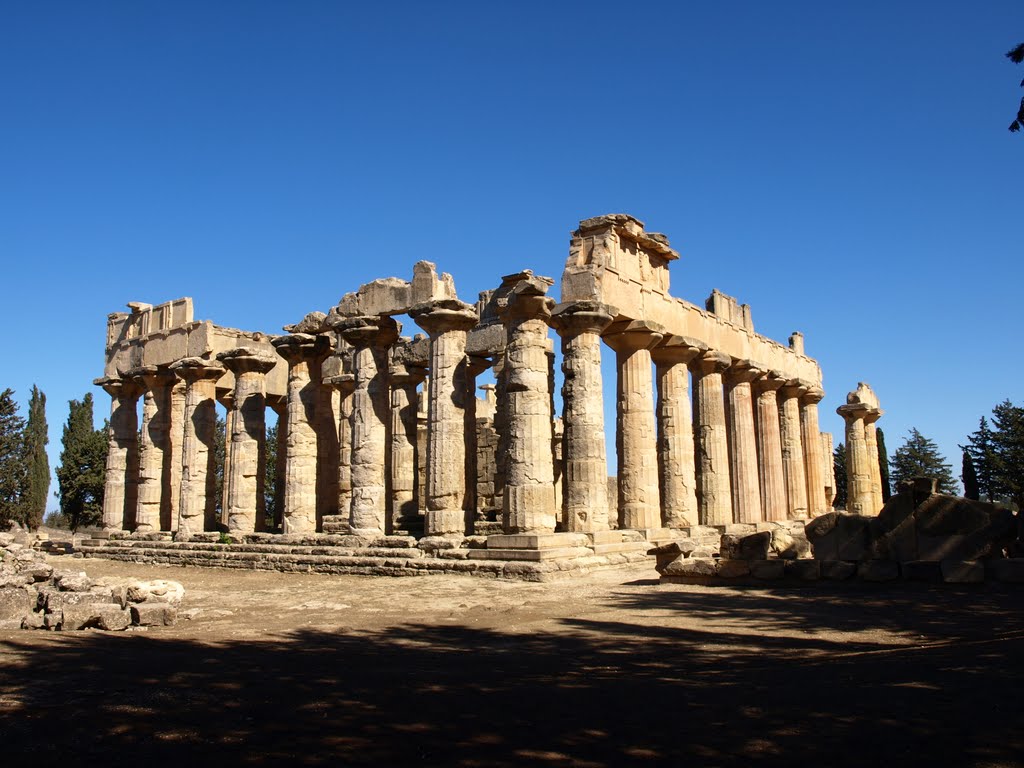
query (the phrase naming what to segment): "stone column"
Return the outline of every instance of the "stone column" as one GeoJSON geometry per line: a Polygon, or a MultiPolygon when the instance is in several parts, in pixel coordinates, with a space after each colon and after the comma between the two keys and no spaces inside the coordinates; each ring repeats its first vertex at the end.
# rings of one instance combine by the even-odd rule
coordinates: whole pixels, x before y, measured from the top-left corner
{"type": "Polygon", "coordinates": [[[726,374],[727,421],[730,453],[730,472],[734,523],[752,524],[765,520],[761,500],[757,453],[757,442],[754,424],[754,413],[751,383],[765,372],[744,361],[734,361],[726,374]]]}
{"type": "Polygon", "coordinates": [[[757,417],[756,421],[758,449],[760,490],[765,520],[773,522],[786,521],[788,513],[788,505],[783,465],[781,431],[777,392],[785,383],[785,379],[779,371],[772,371],[751,383],[757,398],[757,417]]]}
{"type": "Polygon", "coordinates": [[[356,377],[350,373],[343,373],[324,379],[324,383],[335,388],[338,395],[338,435],[337,500],[338,514],[346,517],[350,514],[352,500],[351,469],[352,442],[351,433],[352,408],[356,377]]]}
{"type": "Polygon", "coordinates": [[[418,527],[419,521],[418,513],[419,505],[417,486],[416,446],[417,432],[418,386],[425,379],[426,369],[412,364],[393,354],[389,372],[391,384],[391,441],[390,445],[391,491],[389,510],[392,531],[407,530],[418,527]]]}
{"type": "Polygon", "coordinates": [[[808,518],[807,483],[801,434],[800,417],[800,399],[807,391],[807,387],[796,381],[791,380],[779,390],[780,408],[780,425],[783,465],[787,496],[787,515],[789,519],[803,519],[808,518]]]}
{"type": "Polygon", "coordinates": [[[659,484],[664,527],[674,529],[685,528],[698,524],[695,452],[688,364],[704,351],[697,344],[677,336],[670,336],[650,352],[655,363],[657,382],[657,407],[659,484]]]}
{"type": "Polygon", "coordinates": [[[548,322],[554,301],[545,295],[550,281],[524,272],[524,278],[513,288],[500,312],[508,337],[504,358],[507,396],[508,440],[505,492],[503,502],[503,529],[506,534],[554,532],[556,522],[552,441],[552,415],[549,391],[548,322]]]}
{"type": "Polygon", "coordinates": [[[230,496],[230,473],[227,468],[231,466],[231,436],[233,427],[234,399],[234,392],[233,390],[217,393],[217,401],[225,408],[224,445],[224,451],[222,473],[221,500],[218,523],[225,530],[228,522],[228,500],[230,496]]]}
{"type": "Polygon", "coordinates": [[[267,404],[275,413],[277,420],[275,454],[276,458],[274,478],[275,488],[273,510],[267,510],[268,516],[272,520],[271,531],[282,532],[283,528],[285,497],[285,490],[287,479],[287,461],[288,413],[288,400],[287,395],[281,396],[267,397],[267,404]]]}
{"type": "Polygon", "coordinates": [[[857,514],[874,515],[878,510],[874,508],[874,498],[871,486],[871,471],[865,433],[865,417],[872,412],[871,408],[861,403],[849,403],[837,408],[837,413],[844,418],[846,426],[847,488],[847,511],[857,514]]]}
{"type": "Polygon", "coordinates": [[[325,336],[295,333],[275,338],[272,342],[278,354],[287,361],[288,367],[285,472],[285,481],[283,490],[284,502],[282,529],[284,533],[314,533],[317,529],[318,447],[319,414],[322,388],[320,366],[331,350],[330,340],[325,336]]]}
{"type": "Polygon", "coordinates": [[[192,534],[213,529],[215,525],[216,459],[216,424],[217,418],[215,392],[216,383],[225,372],[222,365],[195,356],[177,361],[170,368],[185,383],[185,397],[183,410],[182,457],[178,518],[175,540],[188,541],[192,534]]]}
{"type": "Polygon", "coordinates": [[[183,448],[184,441],[185,397],[186,382],[176,381],[171,385],[170,396],[169,425],[169,452],[165,460],[169,461],[169,504],[162,508],[161,531],[176,531],[179,522],[180,499],[182,476],[183,448]]]}
{"type": "MultiPolygon", "coordinates": [[[[340,451],[340,430],[338,422],[340,407],[340,395],[336,388],[322,382],[318,391],[316,418],[317,448],[317,484],[316,516],[318,530],[325,515],[332,516],[340,513],[339,503],[340,451]]],[[[321,362],[316,363],[316,370],[320,371],[321,362]]]]}
{"type": "Polygon", "coordinates": [[[564,469],[564,491],[563,528],[571,532],[590,532],[607,530],[609,509],[607,490],[607,465],[601,369],[601,334],[613,320],[612,308],[596,302],[575,302],[557,306],[552,314],[551,323],[561,338],[563,382],[563,433],[562,450],[564,469]]]}
{"type": "Polygon", "coordinates": [[[164,510],[169,514],[170,505],[169,426],[170,392],[175,377],[168,371],[151,365],[133,370],[132,375],[144,390],[139,458],[139,480],[135,524],[135,531],[139,533],[150,533],[160,529],[164,510]]]}
{"type": "Polygon", "coordinates": [[[824,398],[824,390],[817,386],[810,386],[800,400],[800,418],[807,486],[808,516],[814,517],[822,514],[828,510],[825,497],[825,469],[822,463],[821,438],[818,414],[818,403],[824,398]]]}
{"type": "Polygon", "coordinates": [[[866,414],[864,420],[865,444],[867,454],[872,498],[872,505],[870,514],[877,514],[884,504],[884,497],[882,493],[881,469],[879,459],[876,423],[883,413],[881,410],[874,409],[866,414]]]}
{"type": "Polygon", "coordinates": [[[229,532],[244,534],[262,530],[265,511],[264,489],[265,451],[265,410],[266,406],[265,375],[278,363],[276,358],[255,348],[242,347],[219,353],[218,358],[235,376],[231,430],[227,438],[231,444],[230,461],[225,468],[225,474],[230,475],[229,496],[224,503],[227,508],[227,525],[229,532]]]}
{"type": "Polygon", "coordinates": [[[478,355],[467,355],[466,359],[465,392],[464,433],[466,460],[465,465],[466,489],[466,507],[470,514],[469,517],[474,526],[477,519],[481,519],[477,488],[478,467],[477,414],[477,377],[491,366],[491,362],[488,358],[478,355]]]}
{"type": "Polygon", "coordinates": [[[660,328],[635,321],[623,325],[613,324],[603,338],[616,353],[617,367],[618,525],[620,529],[650,530],[661,527],[661,507],[658,483],[658,461],[651,351],[664,338],[660,328]]]}
{"type": "Polygon", "coordinates": [[[732,502],[723,382],[722,374],[731,363],[731,358],[723,353],[710,350],[694,360],[692,365],[695,381],[695,445],[697,453],[697,498],[700,524],[721,526],[732,523],[732,502]]]}
{"type": "Polygon", "coordinates": [[[430,375],[428,385],[428,417],[425,514],[425,533],[430,536],[441,535],[465,535],[468,527],[465,426],[466,394],[466,339],[469,330],[477,324],[478,316],[472,306],[454,299],[446,299],[421,304],[411,310],[409,315],[429,336],[430,375]]]}
{"type": "Polygon", "coordinates": [[[388,316],[340,318],[333,326],[353,348],[354,391],[352,395],[350,472],[351,476],[351,502],[349,514],[350,531],[355,535],[372,536],[384,534],[386,528],[388,452],[388,433],[390,418],[389,388],[387,378],[387,350],[398,338],[399,324],[388,316]]]}
{"type": "Polygon", "coordinates": [[[139,468],[138,455],[138,421],[137,404],[141,390],[135,381],[127,378],[102,378],[95,381],[112,397],[108,436],[108,449],[105,476],[102,526],[105,531],[128,530],[131,526],[136,512],[139,468]]]}
{"type": "Polygon", "coordinates": [[[833,434],[826,432],[820,432],[821,452],[821,456],[825,472],[826,482],[825,495],[826,511],[830,511],[833,507],[836,491],[834,464],[834,445],[833,434]]]}

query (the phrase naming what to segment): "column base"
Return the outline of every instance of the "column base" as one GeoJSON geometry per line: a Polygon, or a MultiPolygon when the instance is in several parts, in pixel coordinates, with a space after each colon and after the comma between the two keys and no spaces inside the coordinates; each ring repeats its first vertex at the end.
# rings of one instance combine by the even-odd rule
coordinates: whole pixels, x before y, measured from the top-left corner
{"type": "Polygon", "coordinates": [[[464,535],[466,530],[466,512],[460,508],[456,510],[427,510],[424,529],[426,536],[464,535]]]}

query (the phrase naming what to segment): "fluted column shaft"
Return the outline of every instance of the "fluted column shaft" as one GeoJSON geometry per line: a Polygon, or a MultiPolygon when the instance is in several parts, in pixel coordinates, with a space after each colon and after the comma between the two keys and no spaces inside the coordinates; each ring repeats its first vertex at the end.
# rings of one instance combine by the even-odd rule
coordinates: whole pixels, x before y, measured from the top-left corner
{"type": "Polygon", "coordinates": [[[418,395],[417,388],[424,379],[426,370],[406,363],[393,361],[390,369],[391,385],[391,441],[390,446],[391,486],[390,513],[392,530],[408,529],[418,518],[418,500],[416,454],[418,395]]]}
{"type": "Polygon", "coordinates": [[[144,389],[144,394],[139,452],[139,480],[135,521],[135,532],[146,533],[160,530],[164,509],[169,515],[170,503],[170,468],[169,464],[170,390],[174,380],[173,375],[165,370],[149,367],[137,370],[134,374],[144,389]]]}
{"type": "Polygon", "coordinates": [[[162,507],[161,531],[177,531],[179,519],[184,437],[185,387],[185,381],[175,381],[171,386],[168,430],[169,450],[166,460],[169,464],[169,491],[168,504],[162,507]]]}
{"type": "Polygon", "coordinates": [[[564,493],[563,528],[571,532],[591,532],[609,529],[609,506],[607,492],[607,466],[601,369],[601,333],[613,319],[610,308],[605,305],[592,302],[578,302],[557,307],[552,316],[552,324],[561,337],[563,384],[563,433],[562,452],[564,468],[564,493]]]}
{"type": "Polygon", "coordinates": [[[505,492],[503,502],[503,528],[506,533],[553,532],[556,524],[553,453],[552,448],[552,409],[549,391],[548,320],[555,301],[538,292],[542,289],[530,282],[530,288],[521,292],[513,291],[502,313],[508,339],[505,354],[508,445],[505,492]]]}
{"type": "Polygon", "coordinates": [[[688,364],[703,350],[680,341],[675,337],[671,337],[651,352],[655,364],[657,385],[657,412],[659,485],[663,525],[668,528],[685,528],[698,523],[695,452],[688,364]]]}
{"type": "Polygon", "coordinates": [[[833,435],[828,432],[820,432],[821,452],[821,457],[825,471],[826,482],[825,497],[826,511],[832,510],[836,492],[836,487],[834,467],[834,444],[833,435]]]}
{"type": "Polygon", "coordinates": [[[215,525],[216,462],[216,383],[224,373],[223,366],[195,357],[181,360],[172,365],[172,369],[185,385],[183,415],[181,476],[176,540],[187,541],[192,534],[212,529],[215,525]]]}
{"type": "Polygon", "coordinates": [[[386,526],[388,467],[388,434],[390,423],[390,402],[387,375],[387,350],[398,338],[399,326],[391,317],[349,317],[335,326],[353,349],[354,390],[351,399],[351,502],[348,523],[353,534],[370,536],[384,534],[386,526]]]}
{"type": "Polygon", "coordinates": [[[780,404],[780,429],[782,444],[782,456],[787,495],[787,514],[789,519],[803,519],[808,516],[807,483],[800,423],[800,397],[807,391],[806,387],[787,383],[779,392],[780,404]]]}
{"type": "Polygon", "coordinates": [[[761,500],[751,382],[762,375],[763,371],[735,361],[726,374],[727,421],[730,453],[730,473],[734,523],[756,523],[764,519],[761,500]]]}
{"type": "Polygon", "coordinates": [[[847,404],[838,408],[836,412],[844,418],[846,425],[847,489],[847,510],[852,513],[868,515],[876,514],[878,510],[873,508],[874,499],[871,487],[871,478],[870,461],[867,449],[865,431],[865,417],[870,413],[870,409],[860,404],[847,404]]]}
{"type": "Polygon", "coordinates": [[[466,487],[466,502],[468,526],[474,526],[481,513],[478,494],[477,482],[479,473],[478,460],[477,411],[477,377],[491,366],[491,359],[478,355],[467,355],[465,383],[466,391],[465,398],[466,406],[464,414],[465,467],[466,487]]]}
{"type": "Polygon", "coordinates": [[[284,533],[311,533],[317,530],[318,464],[319,422],[322,388],[320,368],[324,358],[331,352],[328,337],[294,333],[274,339],[273,343],[278,353],[288,364],[286,439],[284,502],[282,528],[284,533]]]}
{"type": "Polygon", "coordinates": [[[235,376],[231,430],[227,438],[231,443],[230,460],[225,470],[230,476],[228,488],[229,496],[225,503],[227,510],[227,526],[229,531],[242,534],[262,530],[265,516],[264,477],[266,457],[266,424],[265,419],[266,401],[265,376],[276,364],[277,358],[249,348],[238,348],[221,354],[217,357],[235,376]]]}
{"type": "Polygon", "coordinates": [[[800,398],[800,414],[801,432],[804,454],[807,486],[808,514],[812,517],[820,515],[827,511],[825,495],[825,468],[822,463],[821,437],[818,412],[818,404],[824,396],[824,391],[819,387],[813,386],[800,398]]]}
{"type": "Polygon", "coordinates": [[[138,419],[137,406],[140,390],[136,383],[129,379],[108,378],[97,381],[112,398],[108,435],[108,448],[105,475],[102,527],[106,531],[126,530],[130,527],[136,511],[138,479],[138,419]]]}
{"type": "Polygon", "coordinates": [[[694,361],[693,366],[695,381],[695,428],[697,459],[697,493],[699,522],[704,525],[726,525],[732,522],[732,506],[725,404],[722,373],[731,364],[731,357],[713,350],[705,353],[694,361]]]}
{"type": "Polygon", "coordinates": [[[881,411],[871,411],[864,418],[865,445],[868,459],[868,464],[872,501],[871,514],[877,514],[884,504],[881,481],[881,471],[877,438],[877,430],[876,423],[881,415],[881,411]]]}
{"type": "Polygon", "coordinates": [[[752,384],[757,400],[757,429],[760,489],[765,521],[775,522],[787,520],[788,506],[783,465],[781,431],[777,392],[786,383],[783,378],[769,374],[763,378],[757,380],[752,384]]]}

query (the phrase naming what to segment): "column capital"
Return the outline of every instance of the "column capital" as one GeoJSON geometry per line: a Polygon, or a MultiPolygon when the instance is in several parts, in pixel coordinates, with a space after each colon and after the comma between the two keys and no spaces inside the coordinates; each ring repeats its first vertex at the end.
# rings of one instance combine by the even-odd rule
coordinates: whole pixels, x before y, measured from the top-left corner
{"type": "Polygon", "coordinates": [[[625,321],[614,323],[607,328],[602,338],[615,352],[634,352],[640,350],[651,350],[661,342],[665,334],[662,326],[644,321],[625,321]]]}
{"type": "Polygon", "coordinates": [[[94,385],[100,386],[109,395],[114,398],[130,398],[137,397],[141,392],[138,382],[130,378],[124,377],[102,377],[94,380],[94,385]]]}
{"type": "MultiPolygon", "coordinates": [[[[475,377],[482,373],[493,365],[492,360],[485,356],[470,354],[466,356],[466,371],[469,376],[475,377]]],[[[425,374],[427,369],[423,369],[425,374]]]]}
{"type": "Polygon", "coordinates": [[[409,310],[408,314],[415,322],[433,338],[447,331],[461,330],[467,332],[478,324],[479,318],[474,307],[467,303],[454,299],[440,299],[421,303],[416,305],[409,310]]]}
{"type": "Polygon", "coordinates": [[[173,384],[175,380],[174,374],[166,368],[152,365],[148,366],[142,366],[132,369],[125,374],[125,377],[132,379],[143,388],[149,390],[162,386],[169,386],[173,384]]]}
{"type": "Polygon", "coordinates": [[[746,360],[736,360],[734,359],[726,371],[726,375],[731,383],[751,383],[765,375],[766,371],[750,361],[746,360]]]}
{"type": "Polygon", "coordinates": [[[871,409],[865,414],[864,418],[865,424],[872,424],[878,421],[885,412],[881,409],[871,409]]]}
{"type": "Polygon", "coordinates": [[[546,323],[550,321],[551,312],[555,305],[555,300],[541,293],[525,291],[513,291],[503,302],[499,302],[498,314],[501,321],[506,325],[512,322],[539,319],[546,323]]]}
{"type": "Polygon", "coordinates": [[[859,419],[863,420],[873,409],[868,405],[861,403],[848,403],[838,407],[836,410],[837,414],[844,418],[848,422],[859,419]]]}
{"type": "Polygon", "coordinates": [[[785,382],[784,386],[780,390],[780,395],[784,398],[802,398],[809,390],[808,382],[797,379],[792,379],[785,382]]]}
{"type": "Polygon", "coordinates": [[[333,329],[340,333],[344,340],[356,348],[370,348],[385,349],[397,341],[401,327],[392,317],[383,315],[373,316],[342,317],[328,320],[331,324],[333,329]]]}
{"type": "Polygon", "coordinates": [[[752,386],[755,392],[759,394],[770,391],[777,391],[785,385],[787,380],[785,376],[781,371],[775,370],[767,370],[761,377],[756,379],[752,382],[752,386]]]}
{"type": "Polygon", "coordinates": [[[709,350],[693,360],[693,366],[698,372],[704,375],[723,372],[729,367],[732,362],[732,358],[727,354],[714,350],[709,350]]]}
{"type": "Polygon", "coordinates": [[[550,324],[561,337],[574,337],[584,333],[601,334],[614,319],[617,310],[609,305],[594,301],[578,301],[559,304],[552,309],[550,324]]]}
{"type": "Polygon", "coordinates": [[[333,344],[331,338],[324,334],[315,335],[303,333],[290,333],[290,334],[274,338],[271,342],[278,354],[287,361],[290,366],[303,362],[314,363],[321,362],[333,352],[333,344]]]}
{"type": "Polygon", "coordinates": [[[251,372],[265,374],[274,368],[278,359],[261,350],[251,347],[239,347],[218,354],[217,359],[236,375],[251,372]]]}
{"type": "Polygon", "coordinates": [[[216,382],[224,375],[225,369],[223,365],[215,361],[208,360],[198,357],[188,357],[177,361],[170,366],[170,370],[179,378],[189,383],[205,380],[216,382]]]}
{"type": "Polygon", "coordinates": [[[673,335],[665,335],[659,345],[651,350],[652,359],[658,364],[683,364],[687,365],[695,358],[707,350],[707,346],[700,341],[686,337],[673,335]]]}
{"type": "Polygon", "coordinates": [[[816,385],[811,385],[801,397],[801,404],[817,404],[823,399],[825,394],[823,389],[816,385]]]}
{"type": "Polygon", "coordinates": [[[344,395],[350,395],[354,390],[355,386],[355,376],[351,372],[327,377],[322,380],[323,385],[332,386],[344,395]]]}

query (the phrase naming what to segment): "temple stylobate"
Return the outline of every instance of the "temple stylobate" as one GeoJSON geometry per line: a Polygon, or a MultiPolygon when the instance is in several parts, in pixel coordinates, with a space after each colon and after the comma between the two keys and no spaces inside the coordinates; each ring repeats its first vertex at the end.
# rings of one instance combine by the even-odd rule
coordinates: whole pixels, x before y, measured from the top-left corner
{"type": "MultiPolygon", "coordinates": [[[[199,531],[381,534],[447,537],[491,533],[495,549],[563,531],[613,541],[612,530],[636,532],[644,541],[663,541],[682,528],[806,519],[829,510],[834,499],[830,436],[819,432],[817,406],[824,395],[820,366],[804,353],[802,334],[794,333],[785,345],[755,333],[750,307],[716,290],[701,307],[669,294],[670,266],[680,257],[665,238],[624,213],[583,220],[573,234],[557,301],[551,294],[556,281],[526,270],[509,274],[472,304],[458,298],[453,278],[426,262],[416,263],[411,280],[385,278],[364,285],[325,312],[312,312],[281,335],[244,331],[195,320],[190,298],[155,306],[138,303],[108,318],[105,372],[97,381],[112,397],[103,526],[108,530],[167,531],[183,542],[199,531]],[[266,408],[278,413],[277,509],[265,509],[266,408]],[[227,407],[221,506],[216,510],[216,403],[227,407]],[[604,397],[615,401],[614,444],[606,440],[604,397]],[[616,380],[602,382],[601,359],[614,356],[616,380]],[[555,369],[562,370],[561,414],[555,413],[555,369]],[[617,455],[617,483],[607,483],[607,456],[617,455]],[[478,387],[477,378],[490,368],[495,384],[478,387]]],[[[850,497],[863,508],[880,506],[871,469],[876,401],[843,406],[854,469],[850,497]]]]}

